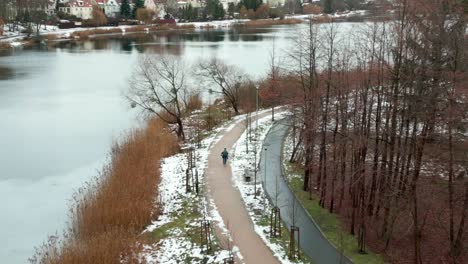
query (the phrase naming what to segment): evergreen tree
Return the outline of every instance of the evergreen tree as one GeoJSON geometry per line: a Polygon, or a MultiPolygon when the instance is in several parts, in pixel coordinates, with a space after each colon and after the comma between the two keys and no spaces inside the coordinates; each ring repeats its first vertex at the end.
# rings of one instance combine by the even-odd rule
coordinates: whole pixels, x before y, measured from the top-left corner
{"type": "Polygon", "coordinates": [[[303,8],[302,1],[300,0],[296,0],[295,3],[295,5],[294,10],[295,14],[302,14],[303,12],[303,8]]]}
{"type": "Polygon", "coordinates": [[[207,15],[211,16],[214,19],[220,19],[224,17],[225,13],[223,6],[220,2],[219,0],[208,0],[206,5],[206,9],[205,10],[207,15]]]}
{"type": "Polygon", "coordinates": [[[143,0],[136,0],[134,6],[132,14],[132,18],[136,18],[136,14],[137,10],[141,8],[145,8],[145,1],[143,0]]]}
{"type": "Polygon", "coordinates": [[[325,0],[324,3],[324,12],[328,14],[332,13],[333,11],[333,5],[332,0],[325,0]]]}
{"type": "Polygon", "coordinates": [[[239,8],[236,8],[235,4],[233,2],[229,2],[228,5],[228,10],[227,10],[229,15],[232,16],[234,15],[234,13],[239,11],[239,8]]]}
{"type": "Polygon", "coordinates": [[[131,8],[129,2],[129,0],[122,0],[122,1],[120,9],[120,14],[127,19],[132,15],[131,8]]]}
{"type": "Polygon", "coordinates": [[[255,11],[259,6],[263,3],[262,0],[241,0],[238,5],[240,9],[240,7],[244,6],[249,10],[251,9],[255,11]]]}

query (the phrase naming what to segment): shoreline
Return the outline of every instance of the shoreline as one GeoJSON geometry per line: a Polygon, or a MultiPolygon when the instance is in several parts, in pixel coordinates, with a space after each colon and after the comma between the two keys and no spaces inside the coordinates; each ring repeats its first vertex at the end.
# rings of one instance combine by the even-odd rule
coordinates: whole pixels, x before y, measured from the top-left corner
{"type": "Polygon", "coordinates": [[[179,23],[175,25],[154,25],[126,25],[114,27],[81,28],[63,29],[58,29],[54,26],[50,26],[38,36],[32,36],[28,37],[24,34],[15,36],[8,36],[0,39],[0,50],[10,49],[18,47],[30,47],[40,43],[47,44],[60,42],[86,40],[91,38],[111,36],[123,36],[129,34],[135,34],[142,33],[146,34],[174,30],[204,30],[217,29],[236,28],[259,27],[281,25],[289,25],[305,23],[307,20],[312,19],[318,23],[322,23],[334,19],[365,18],[367,11],[363,10],[358,10],[345,13],[329,15],[323,14],[319,14],[289,15],[282,19],[277,18],[273,19],[259,19],[255,20],[247,19],[237,19],[201,22],[189,22],[179,23]]]}

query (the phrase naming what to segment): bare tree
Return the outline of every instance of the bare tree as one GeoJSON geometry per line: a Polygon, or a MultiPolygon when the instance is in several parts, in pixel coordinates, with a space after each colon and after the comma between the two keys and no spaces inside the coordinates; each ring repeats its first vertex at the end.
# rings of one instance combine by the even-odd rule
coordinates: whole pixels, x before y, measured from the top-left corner
{"type": "Polygon", "coordinates": [[[219,89],[217,92],[223,95],[228,102],[232,107],[235,113],[239,115],[240,90],[242,82],[246,80],[245,74],[238,68],[232,65],[229,65],[220,60],[216,58],[212,58],[211,60],[201,62],[199,65],[199,73],[202,78],[207,81],[209,85],[215,85],[219,89]]]}
{"type": "Polygon", "coordinates": [[[184,62],[175,57],[163,56],[145,56],[140,60],[136,70],[131,79],[130,88],[126,97],[133,107],[138,106],[148,113],[155,114],[164,121],[168,123],[177,125],[177,135],[181,140],[185,140],[184,126],[182,120],[187,105],[186,100],[189,95],[187,84],[186,71],[184,66],[184,62]]]}

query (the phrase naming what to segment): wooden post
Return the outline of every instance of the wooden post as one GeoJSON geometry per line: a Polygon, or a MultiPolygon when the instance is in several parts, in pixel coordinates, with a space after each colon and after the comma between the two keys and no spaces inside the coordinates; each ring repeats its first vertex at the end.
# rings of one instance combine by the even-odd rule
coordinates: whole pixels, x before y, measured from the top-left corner
{"type": "Polygon", "coordinates": [[[289,257],[291,260],[300,259],[300,236],[299,227],[295,226],[291,226],[290,231],[290,240],[289,253],[289,257]],[[296,243],[296,236],[297,238],[297,246],[296,243]]]}
{"type": "Polygon", "coordinates": [[[187,168],[186,171],[185,183],[186,187],[185,185],[186,189],[186,193],[191,192],[190,183],[189,181],[190,177],[190,170],[191,172],[190,168],[187,168]]]}
{"type": "Polygon", "coordinates": [[[196,193],[199,194],[199,179],[198,170],[195,170],[195,177],[196,181],[195,183],[196,193]]]}
{"type": "Polygon", "coordinates": [[[281,227],[280,208],[276,206],[274,208],[273,206],[270,216],[270,236],[273,237],[281,237],[281,227]]]}
{"type": "Polygon", "coordinates": [[[201,238],[200,242],[202,246],[205,245],[208,252],[209,251],[212,249],[211,228],[211,224],[209,220],[205,220],[204,218],[201,223],[201,238]]]}

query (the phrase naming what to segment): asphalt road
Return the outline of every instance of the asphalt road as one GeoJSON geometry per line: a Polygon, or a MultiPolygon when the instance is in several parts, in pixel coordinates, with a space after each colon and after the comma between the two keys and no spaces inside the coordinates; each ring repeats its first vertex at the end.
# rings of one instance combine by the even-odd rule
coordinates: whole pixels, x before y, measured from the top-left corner
{"type": "Polygon", "coordinates": [[[264,141],[259,166],[260,172],[260,176],[266,186],[267,193],[271,202],[280,208],[282,220],[286,223],[288,230],[292,224],[300,228],[300,245],[304,253],[308,255],[315,264],[331,264],[340,263],[344,264],[353,263],[350,259],[345,256],[327,240],[318,226],[299,203],[287,184],[283,176],[282,167],[282,145],[289,129],[287,119],[276,121],[267,135],[264,141]]]}

